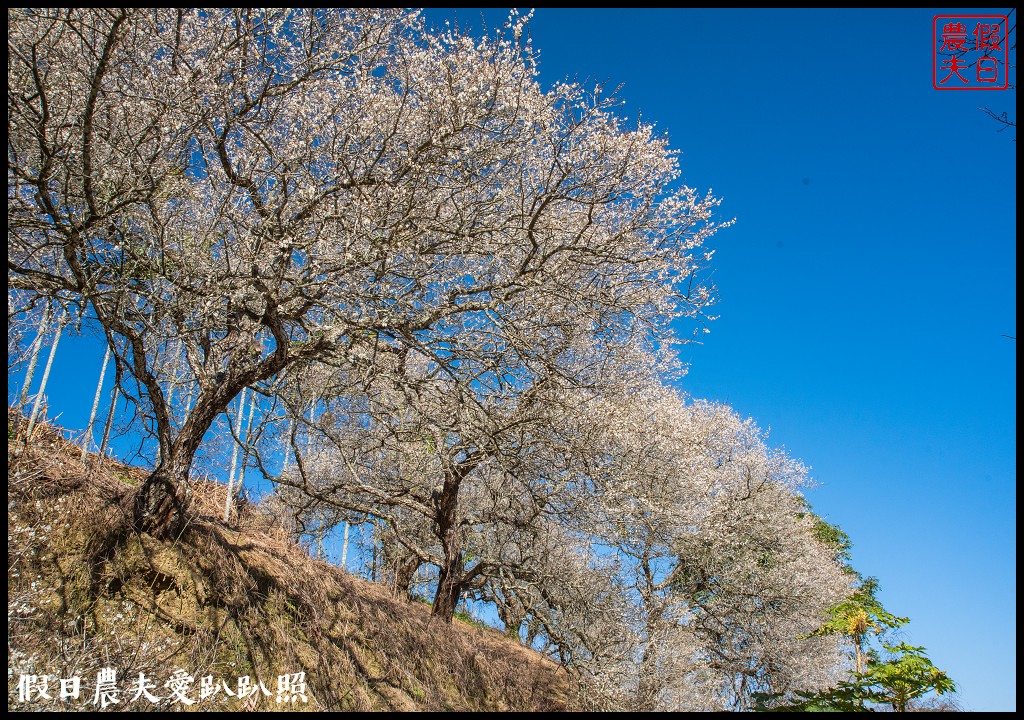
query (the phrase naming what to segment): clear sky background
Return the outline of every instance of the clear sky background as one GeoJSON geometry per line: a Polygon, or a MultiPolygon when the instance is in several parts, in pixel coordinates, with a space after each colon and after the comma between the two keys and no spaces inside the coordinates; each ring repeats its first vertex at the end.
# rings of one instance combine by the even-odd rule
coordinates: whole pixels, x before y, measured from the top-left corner
{"type": "MultiPolygon", "coordinates": [[[[538,10],[530,26],[544,86],[566,78],[618,87],[626,115],[656,122],[679,150],[686,184],[722,196],[721,216],[738,222],[715,237],[714,279],[720,299],[704,343],[683,348],[690,370],[679,386],[693,396],[726,402],[771,430],[771,440],[811,466],[818,486],[807,493],[818,512],[850,533],[856,568],[881,580],[883,602],[891,612],[912,617],[904,639],[925,646],[934,662],[958,683],[965,710],[1016,710],[1016,628],[1015,609],[1016,342],[1002,335],[1016,336],[1016,142],[978,108],[984,106],[1016,116],[1016,93],[1006,92],[941,92],[932,88],[932,17],[950,10],[781,11],[727,10],[538,10]]],[[[102,356],[100,345],[71,337],[60,344],[48,395],[62,400],[51,411],[66,428],[84,428],[102,356]]],[[[459,25],[500,27],[507,11],[458,10],[459,25]]],[[[434,24],[457,16],[452,10],[426,13],[434,24]]]]}
{"type": "MultiPolygon", "coordinates": [[[[1013,710],[1016,706],[1015,494],[1016,358],[1016,332],[1016,142],[979,108],[1016,113],[1016,91],[940,92],[932,87],[932,18],[955,10],[775,11],[733,10],[538,10],[530,26],[544,86],[566,77],[618,87],[626,115],[656,122],[679,150],[686,184],[722,197],[721,215],[738,221],[715,238],[714,280],[721,298],[702,345],[683,350],[690,369],[680,387],[696,397],[725,401],[771,430],[771,439],[811,466],[818,486],[808,494],[816,510],[851,534],[856,568],[881,580],[881,598],[891,612],[912,617],[903,637],[926,647],[933,661],[957,681],[967,710],[1013,710]]],[[[458,10],[458,24],[500,26],[506,11],[458,10]]],[[[453,12],[430,11],[428,19],[442,23],[453,12]]],[[[961,12],[1005,14],[996,8],[961,12]]]]}
{"type": "MultiPolygon", "coordinates": [[[[694,396],[727,402],[771,430],[771,439],[811,466],[819,486],[808,493],[816,510],[851,534],[856,568],[880,579],[886,608],[912,619],[903,637],[926,647],[933,661],[957,681],[967,710],[1015,710],[1015,603],[1016,342],[1002,335],[1016,335],[1016,145],[1012,129],[1004,132],[979,107],[1016,113],[1016,92],[949,92],[932,89],[932,18],[949,10],[800,11],[704,10],[538,10],[530,25],[545,85],[568,76],[617,87],[627,115],[656,122],[680,151],[685,182],[723,197],[722,216],[738,222],[717,236],[713,263],[720,300],[704,344],[683,350],[691,370],[680,386],[694,396]]],[[[480,26],[481,11],[459,10],[459,23],[480,26]]],[[[487,11],[487,24],[500,25],[504,12],[487,11]]]]}

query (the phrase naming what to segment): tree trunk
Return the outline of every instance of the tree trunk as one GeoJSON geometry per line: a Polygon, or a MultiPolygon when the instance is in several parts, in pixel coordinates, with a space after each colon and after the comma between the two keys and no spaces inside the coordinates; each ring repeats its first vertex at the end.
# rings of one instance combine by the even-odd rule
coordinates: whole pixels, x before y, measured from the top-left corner
{"type": "Polygon", "coordinates": [[[413,589],[412,585],[415,574],[421,565],[421,561],[415,556],[410,554],[395,561],[393,572],[393,597],[403,599],[410,601],[413,599],[413,589]]]}
{"type": "Polygon", "coordinates": [[[459,486],[462,476],[458,473],[448,473],[442,489],[435,501],[437,526],[436,534],[440,541],[444,552],[444,560],[440,569],[438,583],[432,610],[432,615],[450,623],[461,595],[464,581],[462,528],[457,515],[459,486]]]}
{"type": "Polygon", "coordinates": [[[646,581],[646,590],[643,594],[643,601],[647,615],[644,626],[645,645],[639,668],[640,674],[635,703],[634,711],[651,712],[658,709],[658,701],[662,688],[662,681],[659,676],[658,667],[660,657],[659,636],[663,621],[664,607],[654,593],[653,587],[653,574],[650,568],[650,546],[645,551],[643,565],[646,581]]]}
{"type": "Polygon", "coordinates": [[[535,615],[530,615],[526,621],[526,627],[524,645],[527,647],[533,647],[536,640],[540,635],[544,628],[535,615]]]}
{"type": "Polygon", "coordinates": [[[522,610],[522,606],[513,594],[506,591],[504,599],[496,595],[495,600],[498,615],[500,620],[504,626],[504,633],[520,642],[522,626],[525,620],[525,614],[522,610]]]}
{"type": "Polygon", "coordinates": [[[461,551],[449,558],[447,556],[445,564],[441,569],[438,582],[438,586],[432,609],[432,615],[450,623],[454,615],[455,610],[462,593],[462,555],[461,551]]]}
{"type": "Polygon", "coordinates": [[[206,432],[226,404],[217,405],[215,393],[201,393],[174,442],[169,442],[169,427],[161,443],[163,448],[158,466],[139,489],[134,500],[133,515],[135,529],[163,540],[177,538],[184,529],[188,516],[190,493],[188,477],[196,453],[206,432]]]}
{"type": "Polygon", "coordinates": [[[150,534],[159,539],[165,540],[177,538],[183,531],[187,514],[188,495],[187,490],[187,482],[184,476],[176,474],[172,468],[161,465],[145,480],[134,498],[133,517],[136,530],[150,534]]]}

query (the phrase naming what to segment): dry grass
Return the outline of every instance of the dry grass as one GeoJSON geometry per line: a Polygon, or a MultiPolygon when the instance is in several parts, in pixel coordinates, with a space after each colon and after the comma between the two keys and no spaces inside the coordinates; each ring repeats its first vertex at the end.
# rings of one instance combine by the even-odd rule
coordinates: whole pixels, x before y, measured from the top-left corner
{"type": "Polygon", "coordinates": [[[91,709],[97,671],[105,666],[117,668],[121,703],[108,709],[154,709],[149,700],[130,701],[140,671],[156,683],[155,695],[169,694],[162,686],[176,668],[186,669],[196,680],[190,696],[198,698],[200,676],[225,679],[234,690],[237,677],[248,675],[263,682],[271,696],[260,694],[243,703],[220,692],[191,708],[227,710],[242,706],[274,710],[279,674],[305,672],[309,710],[565,710],[569,681],[555,663],[493,631],[458,622],[448,625],[431,618],[427,607],[392,599],[386,588],[356,578],[329,564],[311,558],[256,507],[242,503],[233,526],[218,521],[226,488],[217,482],[195,482],[193,516],[183,536],[170,544],[130,531],[130,499],[145,473],[109,460],[89,469],[79,461],[79,452],[55,429],[42,425],[28,448],[9,442],[9,708],[91,709]],[[18,702],[18,680],[22,674],[49,675],[51,701],[18,702]],[[58,678],[81,677],[81,699],[60,701],[58,678]]]}

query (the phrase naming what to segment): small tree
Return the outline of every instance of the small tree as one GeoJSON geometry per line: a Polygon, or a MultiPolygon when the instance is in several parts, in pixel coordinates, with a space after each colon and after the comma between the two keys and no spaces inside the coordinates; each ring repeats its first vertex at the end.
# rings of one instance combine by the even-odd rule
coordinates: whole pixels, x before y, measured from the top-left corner
{"type": "Polygon", "coordinates": [[[638,709],[700,710],[750,707],[755,692],[831,684],[844,661],[834,638],[811,636],[829,608],[849,592],[849,581],[830,549],[818,540],[797,489],[806,480],[806,469],[780,451],[769,449],[759,428],[722,405],[688,401],[673,390],[654,385],[594,396],[586,411],[562,420],[561,431],[569,443],[568,480],[553,504],[563,546],[573,548],[580,559],[573,563],[565,552],[550,554],[554,577],[541,592],[519,593],[530,600],[530,614],[543,619],[546,633],[583,678],[591,695],[608,699],[610,705],[638,709]],[[600,568],[595,578],[573,566],[600,568]]]}
{"type": "Polygon", "coordinates": [[[906,711],[923,696],[932,691],[940,695],[955,692],[955,685],[944,673],[936,669],[924,653],[924,648],[911,646],[905,643],[891,644],[883,640],[888,634],[908,623],[910,618],[896,616],[885,609],[878,598],[879,584],[874,577],[863,578],[851,565],[851,542],[845,532],[812,513],[808,507],[806,515],[813,520],[815,536],[830,550],[853,584],[852,591],[846,598],[829,609],[827,621],[811,636],[829,636],[842,638],[848,646],[852,646],[854,667],[848,679],[843,679],[827,688],[815,690],[804,689],[786,693],[758,693],[758,709],[866,711],[880,704],[888,705],[895,711],[906,711]],[[873,640],[880,642],[882,652],[871,644],[873,640]]]}
{"type": "Polygon", "coordinates": [[[933,691],[940,695],[956,691],[955,684],[946,674],[935,667],[924,652],[925,648],[901,643],[897,645],[883,644],[888,657],[887,661],[871,663],[864,679],[868,688],[872,691],[873,701],[888,704],[894,712],[906,712],[911,702],[933,691]]]}
{"type": "Polygon", "coordinates": [[[860,581],[852,594],[829,610],[829,620],[814,634],[819,635],[841,635],[853,645],[856,673],[865,672],[865,661],[867,657],[868,645],[871,636],[878,636],[888,631],[902,626],[909,622],[909,618],[896,616],[886,611],[877,597],[879,586],[876,578],[870,577],[860,581]]]}
{"type": "Polygon", "coordinates": [[[776,711],[830,711],[861,712],[870,710],[880,705],[885,706],[895,712],[906,712],[931,691],[940,696],[956,692],[955,683],[942,671],[935,667],[925,653],[923,648],[902,643],[895,645],[882,643],[887,659],[883,660],[873,651],[868,659],[865,671],[853,673],[853,679],[840,682],[834,687],[816,692],[795,692],[790,702],[770,707],[776,711]]]}

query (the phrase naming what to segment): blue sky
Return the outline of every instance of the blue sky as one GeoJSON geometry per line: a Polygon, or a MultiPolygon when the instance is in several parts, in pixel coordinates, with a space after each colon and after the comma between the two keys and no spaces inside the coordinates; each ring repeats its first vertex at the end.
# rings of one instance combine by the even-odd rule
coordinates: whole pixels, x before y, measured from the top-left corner
{"type": "MultiPolygon", "coordinates": [[[[1014,92],[941,92],[932,88],[932,17],[950,10],[778,11],[728,10],[539,10],[530,24],[544,86],[567,77],[619,87],[626,115],[656,122],[680,151],[685,182],[723,197],[721,216],[738,222],[715,238],[714,279],[720,299],[710,334],[682,351],[691,369],[679,386],[696,397],[725,401],[771,430],[771,439],[811,466],[818,486],[808,493],[817,511],[851,534],[856,568],[880,579],[887,609],[913,619],[904,634],[957,681],[967,710],[1015,710],[1015,600],[1016,342],[1002,335],[1016,336],[1016,142],[979,108],[1016,113],[1014,92]]],[[[78,341],[62,342],[51,382],[68,404],[58,423],[83,428],[103,353],[78,341]]],[[[458,10],[459,25],[499,27],[506,11],[458,10]]],[[[429,11],[431,23],[453,17],[453,11],[429,11]]]]}
{"type": "MultiPolygon", "coordinates": [[[[857,569],[880,578],[883,601],[892,612],[912,617],[905,634],[960,684],[963,704],[971,710],[1015,710],[1015,604],[1016,342],[1002,335],[1016,336],[1016,142],[978,108],[1015,112],[1015,92],[946,92],[932,88],[932,18],[955,10],[775,11],[731,10],[539,10],[530,25],[544,84],[568,77],[620,86],[627,116],[656,122],[680,151],[685,182],[723,197],[722,216],[738,222],[717,236],[713,267],[720,300],[702,345],[683,349],[691,370],[680,386],[694,396],[725,401],[771,430],[771,439],[811,466],[819,486],[808,493],[817,510],[852,535],[857,569]]],[[[481,10],[458,10],[459,25],[480,26],[481,10]]],[[[485,11],[488,26],[500,26],[504,11],[485,11]]],[[[974,10],[968,14],[1004,14],[1006,9],[974,10]]],[[[427,18],[440,21],[453,14],[431,11],[427,18]]]]}
{"type": "MultiPolygon", "coordinates": [[[[819,486],[808,493],[817,510],[852,535],[856,567],[881,579],[882,599],[890,610],[913,619],[904,633],[960,684],[962,703],[971,710],[1015,710],[1015,602],[1016,342],[1002,335],[1016,335],[1016,142],[978,109],[984,105],[1015,115],[1015,92],[943,92],[932,89],[932,17],[950,10],[854,11],[641,10],[574,11],[537,9],[531,28],[544,84],[569,76],[619,86],[627,115],[655,121],[680,151],[686,183],[723,197],[722,215],[738,222],[715,238],[714,278],[720,297],[710,335],[682,352],[691,369],[680,386],[694,396],[725,401],[771,430],[771,439],[811,466],[819,486]]],[[[459,10],[459,24],[480,24],[481,11],[459,10]]],[[[504,13],[487,11],[488,25],[498,25],[504,13]]]]}

